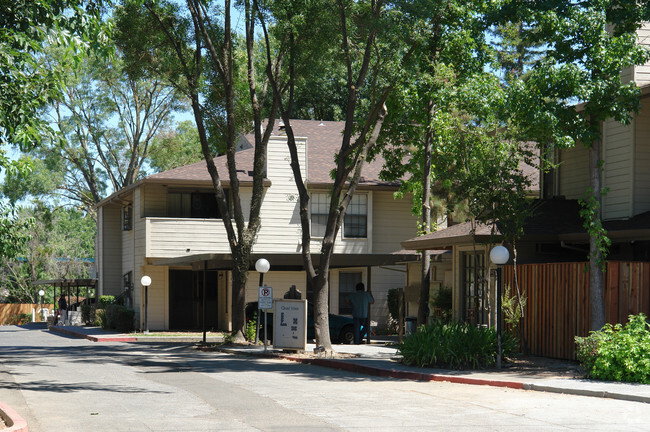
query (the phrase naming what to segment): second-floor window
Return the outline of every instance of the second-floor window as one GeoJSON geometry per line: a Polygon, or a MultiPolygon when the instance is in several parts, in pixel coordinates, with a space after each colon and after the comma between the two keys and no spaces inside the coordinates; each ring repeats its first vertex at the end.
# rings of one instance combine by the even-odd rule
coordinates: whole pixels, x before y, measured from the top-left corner
{"type": "Polygon", "coordinates": [[[168,192],[168,217],[191,218],[210,218],[217,219],[221,217],[217,204],[214,192],[187,192],[183,191],[179,192],[173,191],[168,192]]]}
{"type": "MultiPolygon", "coordinates": [[[[343,234],[345,238],[367,238],[367,224],[368,196],[365,194],[354,195],[347,209],[343,225],[343,234]]],[[[310,208],[311,214],[311,233],[312,237],[324,237],[329,209],[330,196],[326,193],[313,193],[311,196],[311,204],[310,208]]]]}

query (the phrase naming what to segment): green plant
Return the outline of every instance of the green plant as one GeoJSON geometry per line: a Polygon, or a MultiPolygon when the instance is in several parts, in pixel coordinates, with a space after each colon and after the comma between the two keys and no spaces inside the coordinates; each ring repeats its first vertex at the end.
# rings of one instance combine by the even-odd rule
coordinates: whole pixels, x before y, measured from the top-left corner
{"type": "Polygon", "coordinates": [[[115,296],[109,295],[103,295],[99,297],[99,307],[102,309],[106,309],[108,305],[113,304],[115,301],[115,296]]]}
{"type": "Polygon", "coordinates": [[[519,324],[523,315],[523,310],[527,303],[527,297],[525,292],[518,296],[517,294],[513,293],[510,285],[506,285],[505,291],[502,295],[502,310],[508,330],[515,336],[522,337],[520,330],[519,324]]]}
{"type": "Polygon", "coordinates": [[[234,338],[232,334],[229,333],[224,335],[224,339],[223,344],[227,345],[231,345],[233,344],[234,338]]]}
{"type": "Polygon", "coordinates": [[[10,316],[7,322],[8,325],[23,325],[31,322],[31,318],[32,318],[31,314],[25,313],[21,313],[10,316]]]}
{"type": "Polygon", "coordinates": [[[440,314],[439,319],[445,322],[451,321],[453,300],[453,290],[449,287],[440,287],[432,300],[430,305],[432,308],[436,308],[440,310],[440,314]]]}
{"type": "Polygon", "coordinates": [[[108,323],[106,319],[105,310],[106,309],[96,309],[95,312],[95,316],[94,325],[97,326],[107,329],[108,327],[108,323]]]}
{"type": "Polygon", "coordinates": [[[92,324],[96,321],[95,316],[96,306],[94,305],[83,304],[81,307],[82,317],[82,321],[86,324],[92,324]]]}
{"type": "Polygon", "coordinates": [[[121,305],[111,304],[106,307],[105,315],[108,328],[115,329],[119,331],[129,331],[133,329],[133,320],[135,315],[134,311],[121,305]]]}
{"type": "MultiPolygon", "coordinates": [[[[478,369],[490,367],[496,363],[497,345],[497,339],[495,329],[478,327],[466,323],[455,322],[449,323],[437,321],[431,324],[420,326],[416,332],[407,338],[398,347],[398,351],[402,355],[404,364],[425,367],[434,367],[456,369],[478,369]]],[[[517,345],[516,339],[508,334],[502,336],[502,352],[504,357],[511,356],[517,345]]]]}
{"type": "Polygon", "coordinates": [[[650,327],[644,314],[629,316],[628,323],[623,326],[619,323],[615,325],[607,324],[599,331],[592,332],[586,337],[576,337],[577,351],[577,356],[588,377],[596,379],[650,384],[650,327]]]}
{"type": "Polygon", "coordinates": [[[247,321],[246,326],[245,335],[246,339],[250,342],[255,340],[256,333],[257,319],[257,312],[254,312],[252,320],[247,321]]]}

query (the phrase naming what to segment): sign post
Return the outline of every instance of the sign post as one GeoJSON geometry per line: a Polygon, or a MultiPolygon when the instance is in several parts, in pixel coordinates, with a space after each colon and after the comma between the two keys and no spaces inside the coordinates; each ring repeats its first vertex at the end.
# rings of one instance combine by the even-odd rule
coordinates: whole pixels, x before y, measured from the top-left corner
{"type": "MultiPolygon", "coordinates": [[[[268,335],[267,330],[267,314],[268,310],[273,308],[273,291],[272,287],[264,286],[260,286],[258,290],[258,310],[264,310],[264,349],[266,352],[267,348],[268,335]]],[[[259,321],[259,315],[258,317],[258,323],[259,321]]]]}

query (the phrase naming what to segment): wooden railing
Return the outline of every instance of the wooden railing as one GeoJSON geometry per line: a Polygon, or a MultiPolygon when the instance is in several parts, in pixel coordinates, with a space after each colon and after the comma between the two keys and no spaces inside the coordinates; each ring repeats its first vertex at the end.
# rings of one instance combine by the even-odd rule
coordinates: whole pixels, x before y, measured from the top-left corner
{"type": "MultiPolygon", "coordinates": [[[[585,262],[536,264],[517,265],[517,273],[520,289],[525,292],[528,298],[521,324],[527,349],[534,355],[565,359],[576,359],[574,337],[588,335],[590,327],[589,288],[589,274],[585,262]]],[[[650,262],[630,262],[612,261],[607,264],[604,285],[605,313],[607,323],[626,323],[629,315],[643,312],[650,317],[650,262]]],[[[513,266],[504,266],[504,284],[514,287],[514,273],[513,266]]]]}

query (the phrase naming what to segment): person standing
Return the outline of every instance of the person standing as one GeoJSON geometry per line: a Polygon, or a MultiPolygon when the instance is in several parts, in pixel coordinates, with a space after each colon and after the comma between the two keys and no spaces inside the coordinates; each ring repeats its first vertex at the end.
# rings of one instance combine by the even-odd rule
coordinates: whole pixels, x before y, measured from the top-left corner
{"type": "Polygon", "coordinates": [[[368,325],[367,325],[369,305],[374,303],[374,298],[370,292],[366,292],[365,289],[364,284],[360,282],[356,286],[356,291],[345,298],[345,301],[352,306],[353,324],[354,344],[361,344],[361,326],[365,324],[368,331],[368,325]]]}
{"type": "Polygon", "coordinates": [[[60,299],[59,297],[58,303],[60,314],[60,322],[64,322],[64,325],[67,318],[67,302],[63,294],[61,294],[60,299]]]}

